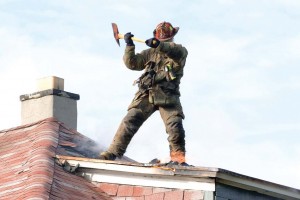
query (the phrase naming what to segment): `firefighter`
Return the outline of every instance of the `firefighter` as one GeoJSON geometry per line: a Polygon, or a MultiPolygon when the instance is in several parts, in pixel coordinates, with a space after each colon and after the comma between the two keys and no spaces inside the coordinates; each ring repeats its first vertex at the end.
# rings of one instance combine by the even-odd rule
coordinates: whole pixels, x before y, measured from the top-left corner
{"type": "Polygon", "coordinates": [[[127,113],[119,126],[112,142],[107,151],[100,153],[100,159],[109,160],[114,160],[123,156],[132,138],[141,126],[155,111],[159,111],[161,117],[164,123],[168,137],[170,153],[170,160],[169,164],[187,166],[185,158],[186,149],[185,148],[185,132],[182,122],[185,116],[180,101],[180,94],[179,87],[188,53],[187,49],[181,45],[174,42],[174,36],[178,33],[179,27],[173,27],[171,23],[167,22],[163,22],[158,24],[153,33],[154,37],[145,41],[146,45],[151,47],[136,54],[135,51],[135,46],[132,39],[134,35],[130,32],[124,35],[124,39],[126,43],[125,52],[123,58],[126,67],[132,70],[144,71],[140,78],[134,82],[140,87],[128,108],[127,113]]]}

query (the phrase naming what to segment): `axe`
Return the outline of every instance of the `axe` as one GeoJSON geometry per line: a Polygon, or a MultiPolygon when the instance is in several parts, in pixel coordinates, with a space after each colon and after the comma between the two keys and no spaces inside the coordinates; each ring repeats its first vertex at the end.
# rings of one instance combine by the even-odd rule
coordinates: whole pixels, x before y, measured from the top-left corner
{"type": "MultiPolygon", "coordinates": [[[[124,34],[120,34],[118,30],[117,24],[116,23],[112,23],[113,34],[116,41],[119,46],[120,46],[119,38],[120,39],[124,39],[124,34]]],[[[135,37],[130,38],[134,41],[138,42],[145,43],[145,40],[140,39],[135,37]]]]}

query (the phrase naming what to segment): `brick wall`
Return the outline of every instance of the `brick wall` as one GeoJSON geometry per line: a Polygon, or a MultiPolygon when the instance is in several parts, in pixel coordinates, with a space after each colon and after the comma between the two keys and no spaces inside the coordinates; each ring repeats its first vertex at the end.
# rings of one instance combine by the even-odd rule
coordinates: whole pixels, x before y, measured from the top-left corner
{"type": "Polygon", "coordinates": [[[204,200],[204,191],[192,190],[172,189],[168,188],[146,187],[141,186],[125,185],[105,183],[94,183],[94,184],[106,193],[111,196],[113,200],[204,200]]]}

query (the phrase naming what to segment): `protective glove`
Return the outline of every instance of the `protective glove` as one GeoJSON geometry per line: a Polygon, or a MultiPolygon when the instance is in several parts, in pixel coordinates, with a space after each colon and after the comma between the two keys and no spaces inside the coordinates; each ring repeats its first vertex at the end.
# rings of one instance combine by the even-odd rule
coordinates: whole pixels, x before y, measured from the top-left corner
{"type": "Polygon", "coordinates": [[[160,42],[158,39],[154,38],[151,38],[145,41],[146,45],[147,45],[152,48],[157,48],[159,46],[160,42]]]}
{"type": "Polygon", "coordinates": [[[127,45],[128,46],[134,46],[134,44],[132,38],[133,37],[134,37],[133,33],[132,35],[131,32],[129,32],[125,34],[124,37],[125,42],[127,45]]]}

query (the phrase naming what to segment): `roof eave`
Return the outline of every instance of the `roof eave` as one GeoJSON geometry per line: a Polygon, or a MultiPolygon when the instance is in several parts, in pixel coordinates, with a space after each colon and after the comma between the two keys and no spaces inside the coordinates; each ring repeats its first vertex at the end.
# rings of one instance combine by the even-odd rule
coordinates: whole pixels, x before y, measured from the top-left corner
{"type": "Polygon", "coordinates": [[[202,174],[198,171],[194,170],[195,173],[186,174],[188,172],[182,169],[193,168],[195,167],[180,167],[181,171],[174,168],[164,167],[159,167],[151,165],[139,163],[134,163],[119,161],[107,161],[96,159],[90,159],[57,155],[56,158],[58,162],[64,166],[70,165],[74,167],[78,166],[76,174],[84,177],[90,181],[101,182],[124,184],[133,184],[143,186],[150,186],[171,188],[196,190],[215,191],[215,181],[210,177],[215,176],[216,172],[213,170],[206,170],[203,168],[202,174]]]}
{"type": "Polygon", "coordinates": [[[247,190],[254,191],[263,194],[279,198],[286,199],[296,200],[300,199],[300,190],[267,181],[255,178],[237,173],[230,171],[222,169],[218,169],[218,171],[216,177],[216,182],[247,190]]]}
{"type": "Polygon", "coordinates": [[[167,187],[181,189],[187,189],[211,191],[215,191],[216,184],[221,183],[247,190],[255,191],[267,195],[287,199],[300,199],[300,190],[281,185],[255,178],[247,176],[230,171],[218,168],[202,167],[178,167],[172,168],[147,164],[118,161],[108,161],[104,160],[83,158],[57,155],[56,158],[61,165],[67,164],[71,166],[77,166],[76,174],[84,177],[90,181],[126,184],[130,184],[134,183],[137,185],[146,186],[167,187]]]}

